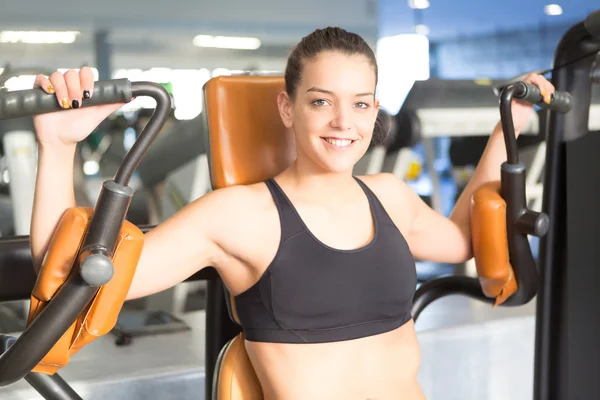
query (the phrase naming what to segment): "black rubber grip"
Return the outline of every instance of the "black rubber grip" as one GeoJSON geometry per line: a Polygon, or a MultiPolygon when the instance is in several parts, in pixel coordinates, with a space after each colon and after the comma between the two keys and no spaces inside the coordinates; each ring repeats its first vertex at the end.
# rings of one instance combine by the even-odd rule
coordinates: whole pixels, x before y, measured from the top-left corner
{"type": "Polygon", "coordinates": [[[598,39],[600,39],[600,10],[591,13],[586,19],[584,23],[584,25],[587,31],[594,37],[598,39]]]}
{"type": "MultiPolygon", "coordinates": [[[[0,91],[0,120],[6,119],[23,117],[64,110],[60,105],[55,94],[49,94],[38,88],[10,92],[0,91]]],[[[82,107],[86,107],[105,104],[124,103],[131,101],[132,95],[131,82],[127,79],[119,79],[95,82],[92,97],[88,100],[83,100],[82,107]]]]}
{"type": "Polygon", "coordinates": [[[524,100],[534,104],[536,104],[543,108],[553,110],[562,113],[570,111],[572,104],[572,98],[569,93],[556,91],[553,95],[550,104],[544,102],[542,94],[537,86],[521,81],[515,84],[514,98],[524,100]]]}

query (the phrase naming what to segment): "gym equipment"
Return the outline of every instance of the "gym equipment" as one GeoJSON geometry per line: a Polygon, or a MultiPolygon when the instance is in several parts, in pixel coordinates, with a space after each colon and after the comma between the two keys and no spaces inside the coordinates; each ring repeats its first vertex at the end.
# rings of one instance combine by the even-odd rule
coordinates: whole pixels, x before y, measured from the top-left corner
{"type": "Polygon", "coordinates": [[[564,34],[555,52],[552,82],[557,91],[566,91],[572,94],[573,109],[566,115],[551,111],[548,129],[542,210],[550,216],[551,224],[548,234],[541,240],[539,261],[540,283],[537,301],[534,400],[561,399],[600,399],[600,382],[595,371],[600,359],[600,342],[597,337],[600,324],[600,297],[597,290],[600,280],[596,263],[600,256],[598,240],[600,212],[597,206],[599,199],[597,183],[600,179],[600,166],[597,155],[600,144],[599,132],[590,132],[590,117],[591,89],[594,79],[595,60],[600,50],[600,9],[591,14],[564,34]]]}
{"type": "MultiPolygon", "coordinates": [[[[416,319],[425,306],[444,295],[461,294],[491,303],[514,306],[528,302],[535,293],[536,273],[528,268],[535,267],[525,236],[528,232],[543,236],[547,220],[543,214],[529,212],[525,206],[524,171],[514,156],[503,167],[502,181],[494,185],[488,185],[474,196],[474,201],[482,207],[474,209],[474,224],[488,229],[478,231],[487,236],[478,239],[476,256],[484,274],[481,279],[464,277],[439,278],[425,283],[417,292],[412,313],[416,319]],[[493,213],[491,220],[504,221],[506,226],[485,224],[487,214],[477,210],[501,209],[506,206],[506,214],[493,213]],[[512,268],[517,281],[509,288],[512,294],[498,289],[497,280],[510,284],[506,274],[512,268]],[[499,279],[494,279],[494,269],[501,274],[499,279]],[[485,243],[493,245],[487,249],[485,243]]],[[[213,188],[259,181],[274,175],[285,167],[294,157],[293,135],[283,128],[274,103],[271,108],[264,107],[265,101],[251,101],[274,97],[284,85],[282,77],[218,77],[208,82],[205,87],[209,163],[213,188]]],[[[208,285],[206,353],[206,380],[207,400],[213,395],[219,400],[236,398],[247,399],[252,393],[261,396],[242,345],[243,335],[235,324],[235,305],[216,275],[212,275],[208,285]],[[224,373],[233,378],[235,384],[246,383],[250,385],[246,390],[229,386],[229,391],[222,385],[224,373]],[[215,375],[211,373],[216,364],[215,375]]],[[[0,241],[0,248],[5,245],[9,249],[6,257],[22,257],[17,265],[26,267],[32,263],[24,255],[28,246],[22,237],[12,243],[0,241]]],[[[504,123],[510,114],[510,96],[528,96],[516,83],[503,90],[502,113],[504,123]]],[[[28,296],[32,285],[21,278],[11,282],[5,293],[15,296],[28,296]]],[[[575,97],[572,102],[575,108],[566,115],[570,117],[586,112],[579,110],[581,98],[575,97]]],[[[567,118],[554,110],[552,114],[551,132],[556,126],[556,122],[567,118]]],[[[56,384],[58,374],[43,377],[65,391],[65,384],[56,384]]],[[[65,288],[69,288],[76,279],[82,281],[80,274],[72,274],[65,288]]],[[[46,315],[48,309],[58,310],[56,299],[63,298],[59,295],[40,316],[46,315]]],[[[512,152],[514,137],[506,135],[507,151],[512,152]]],[[[576,39],[589,38],[589,34],[582,26],[576,39]]],[[[556,228],[554,211],[550,216],[551,228],[556,228]]],[[[596,14],[595,27],[600,24],[600,12],[596,14]]],[[[8,354],[19,345],[18,341],[4,354],[8,354]]],[[[78,312],[72,312],[71,323],[78,317],[78,312]]],[[[1,356],[0,366],[5,365],[5,356],[1,356]]],[[[0,379],[5,372],[7,368],[0,368],[0,379]]],[[[37,373],[30,373],[26,378],[37,377],[37,373]]],[[[7,265],[0,262],[0,268],[9,269],[7,265]]],[[[86,287],[86,293],[97,289],[86,287]]],[[[33,336],[30,330],[27,336],[30,341],[33,336]]],[[[584,88],[583,95],[589,93],[589,88],[584,88]]],[[[589,69],[588,74],[583,76],[590,82],[589,69]]],[[[562,79],[574,76],[566,73],[562,79]]],[[[63,399],[77,398],[64,395],[63,399]]]]}
{"type": "MultiPolygon", "coordinates": [[[[127,186],[136,167],[168,117],[171,107],[171,98],[162,86],[145,82],[131,83],[125,79],[96,83],[93,96],[84,106],[113,103],[128,103],[133,97],[152,96],[157,104],[154,114],[116,172],[114,180],[105,181],[94,209],[74,208],[67,211],[59,223],[32,292],[28,326],[18,339],[2,336],[3,353],[0,359],[0,386],[6,386],[24,377],[45,396],[57,391],[70,400],[79,398],[55,372],[67,363],[70,356],[86,344],[109,332],[114,325],[133,275],[143,244],[142,230],[124,220],[134,191],[127,186]]],[[[39,89],[24,90],[0,94],[0,119],[16,118],[61,110],[54,96],[39,89]]]]}

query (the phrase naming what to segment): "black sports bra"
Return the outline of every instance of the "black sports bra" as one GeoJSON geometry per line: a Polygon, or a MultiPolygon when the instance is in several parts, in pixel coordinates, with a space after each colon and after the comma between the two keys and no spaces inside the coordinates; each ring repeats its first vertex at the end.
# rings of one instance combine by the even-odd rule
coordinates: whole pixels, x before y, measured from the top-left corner
{"type": "Polygon", "coordinates": [[[404,324],[411,319],[411,306],[417,283],[415,263],[406,241],[372,191],[360,180],[355,178],[366,194],[375,220],[375,235],[370,243],[356,250],[340,250],[331,248],[318,240],[309,230],[280,186],[272,178],[265,182],[273,197],[279,213],[281,226],[281,238],[276,255],[260,279],[252,287],[235,297],[236,310],[247,340],[262,342],[303,343],[318,343],[348,340],[374,335],[390,331],[404,324]]]}

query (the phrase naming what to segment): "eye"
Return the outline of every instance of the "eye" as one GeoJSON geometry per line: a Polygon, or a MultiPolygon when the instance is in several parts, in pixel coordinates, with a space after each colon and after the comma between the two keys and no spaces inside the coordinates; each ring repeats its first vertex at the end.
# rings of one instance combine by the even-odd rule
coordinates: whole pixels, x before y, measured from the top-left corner
{"type": "Polygon", "coordinates": [[[312,105],[319,106],[325,106],[327,103],[327,101],[323,99],[316,99],[311,102],[312,105]]]}
{"type": "Polygon", "coordinates": [[[368,104],[364,102],[358,102],[357,105],[359,108],[363,108],[364,109],[369,108],[369,104],[368,104]]]}

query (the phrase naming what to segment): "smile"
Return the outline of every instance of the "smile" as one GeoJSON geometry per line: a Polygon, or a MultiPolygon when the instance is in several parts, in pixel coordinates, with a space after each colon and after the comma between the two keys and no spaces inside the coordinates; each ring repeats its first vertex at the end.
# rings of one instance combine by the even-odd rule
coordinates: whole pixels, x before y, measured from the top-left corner
{"type": "Polygon", "coordinates": [[[325,142],[332,146],[336,148],[347,148],[357,140],[346,139],[332,138],[326,137],[328,138],[322,138],[325,142]]]}

